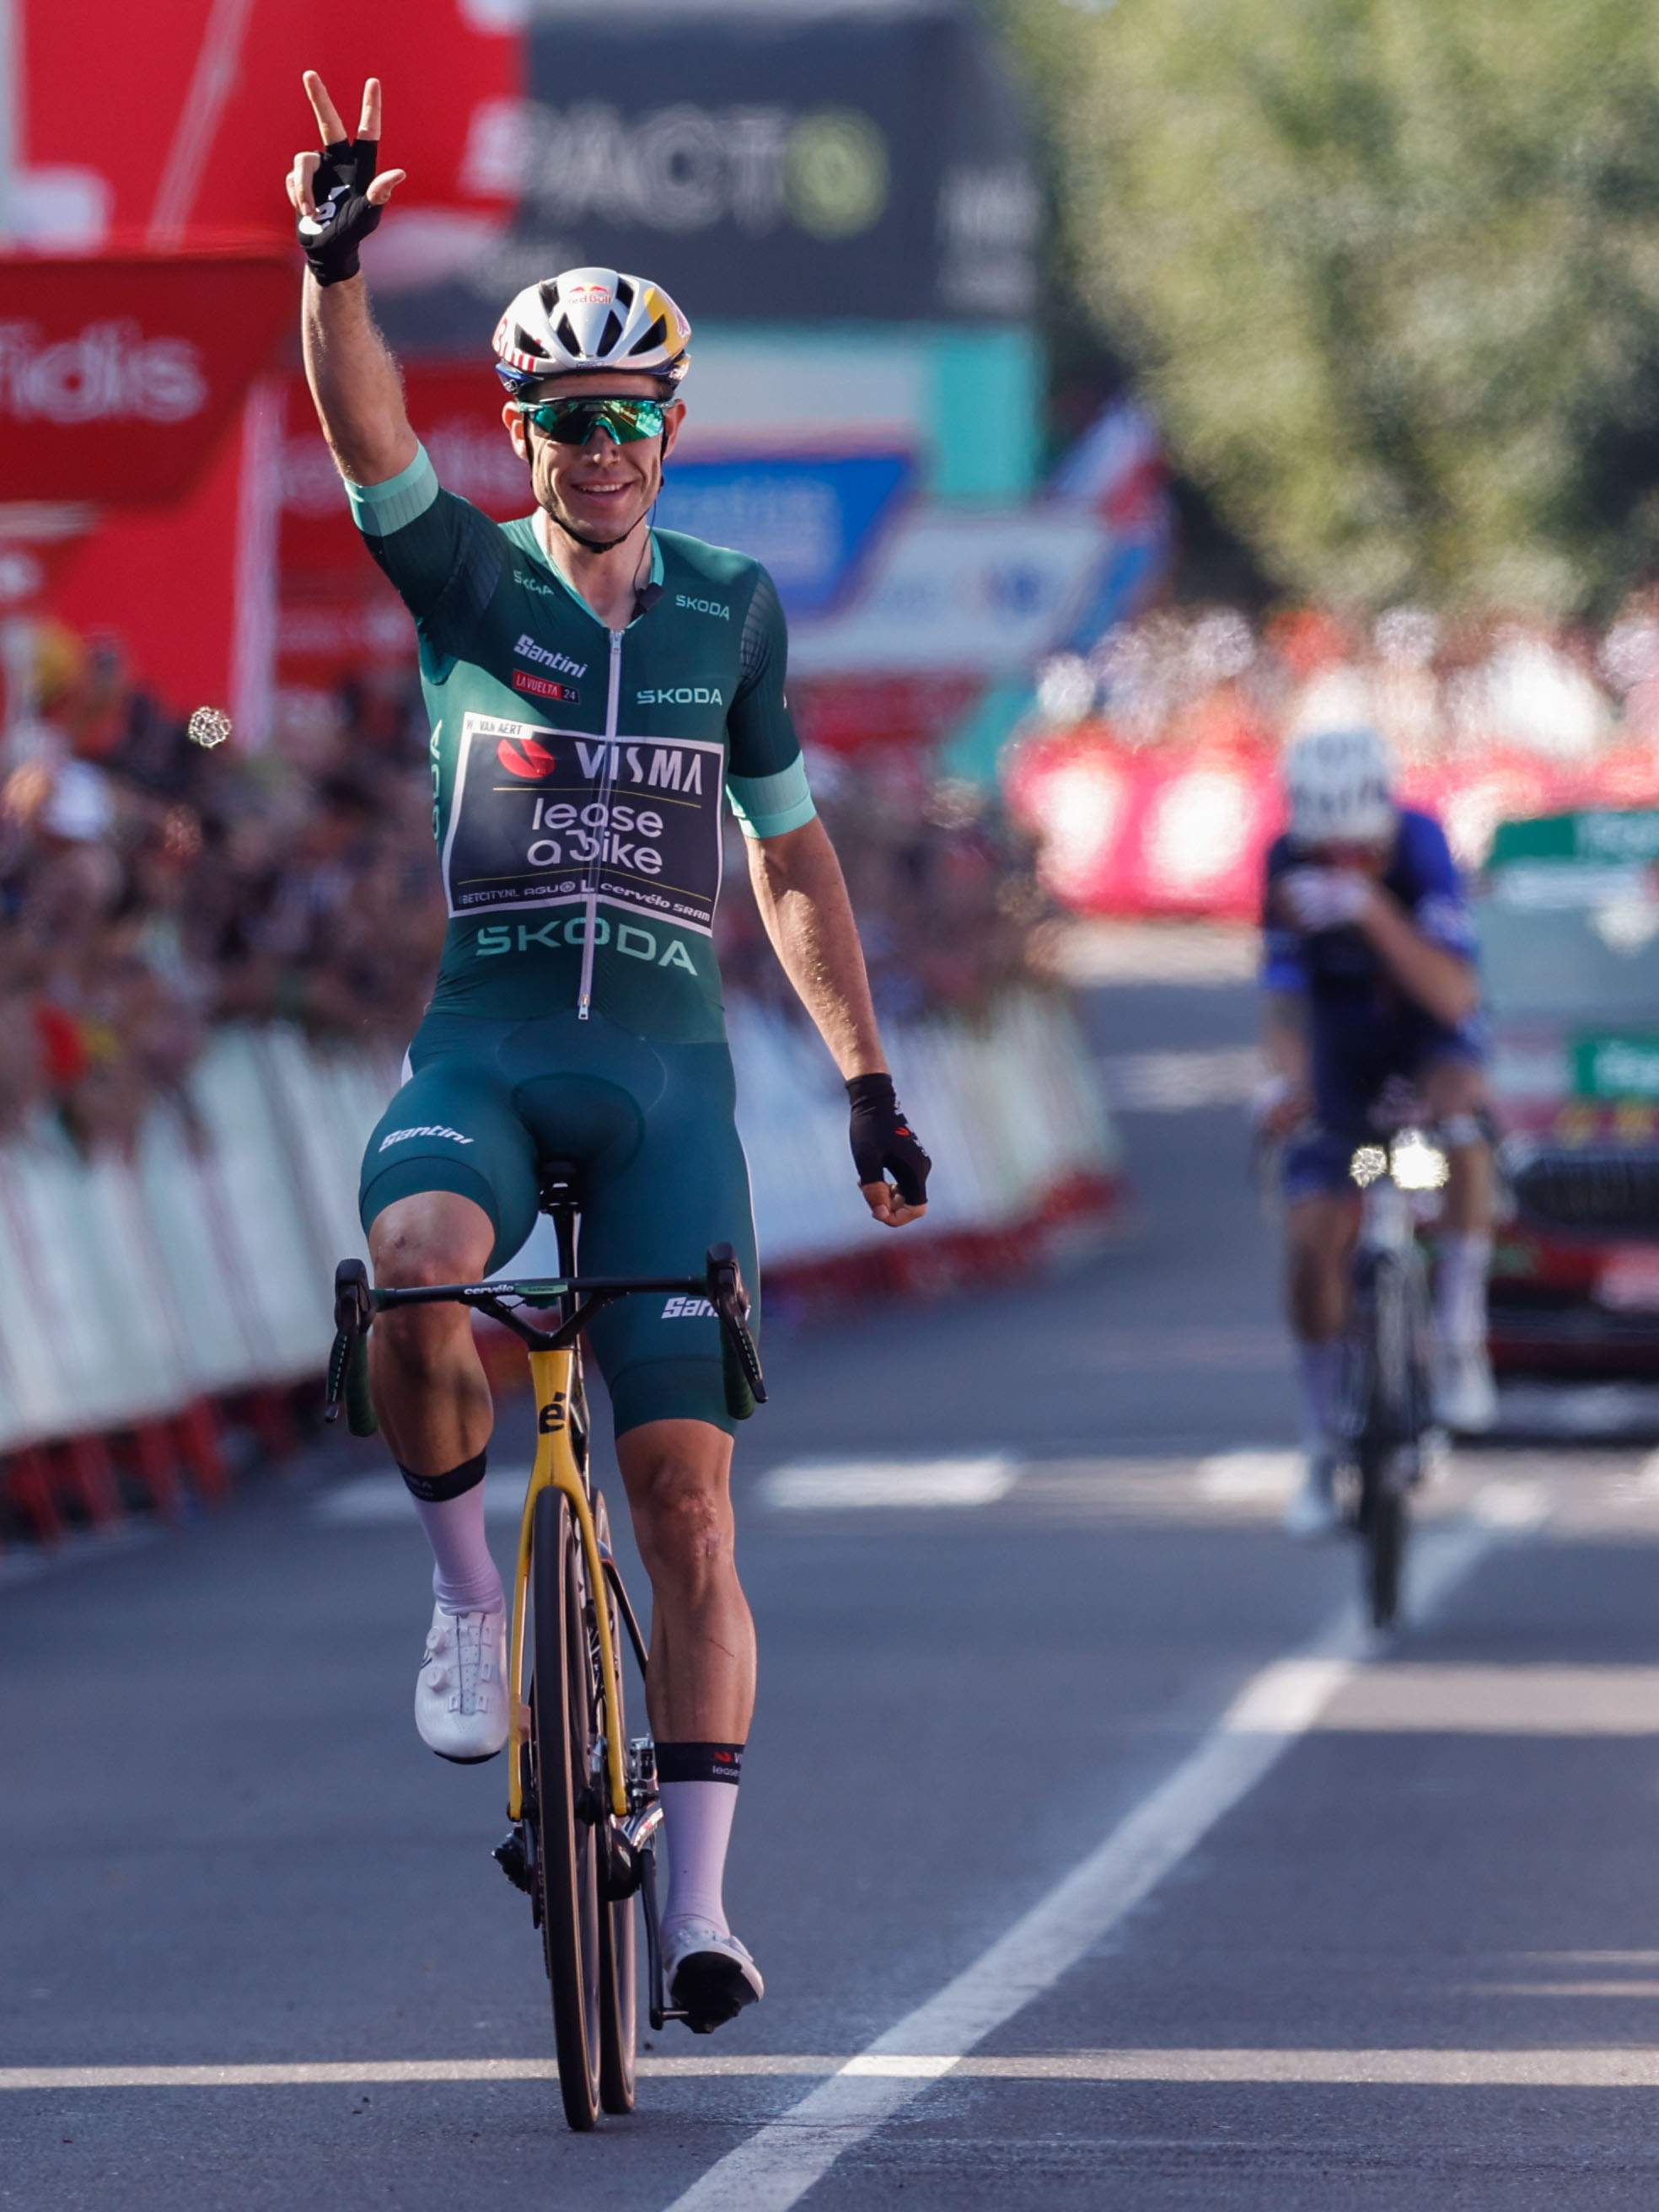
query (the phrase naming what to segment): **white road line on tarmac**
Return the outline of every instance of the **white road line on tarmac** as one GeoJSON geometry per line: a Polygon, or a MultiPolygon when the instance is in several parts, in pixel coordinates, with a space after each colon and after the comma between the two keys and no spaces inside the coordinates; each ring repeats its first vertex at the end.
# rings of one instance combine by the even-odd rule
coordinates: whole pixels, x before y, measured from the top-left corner
{"type": "MultiPolygon", "coordinates": [[[[859,2075],[927,2085],[946,2074],[991,2081],[1440,2087],[1652,2087],[1659,2085],[1659,2049],[1638,2046],[1575,2047],[1497,2049],[1164,2048],[1079,2050],[1049,2055],[963,2057],[939,2054],[850,2059],[806,2054],[644,2056],[637,2062],[641,2077],[658,2079],[859,2075]]],[[[51,2067],[0,2069],[0,2093],[145,2088],[389,2086],[553,2080],[557,2069],[552,2060],[454,2060],[214,2066],[51,2067]]],[[[1528,1994],[1575,1994],[1573,1984],[1520,1984],[1481,1986],[1528,1994]]],[[[1644,1996],[1654,1984],[1583,1985],[1590,1993],[1644,1996]]]]}
{"type": "MultiPolygon", "coordinates": [[[[1270,1664],[1249,1681],[1188,1758],[1056,1886],[971,1965],[788,2111],[715,2162],[666,2212],[788,2212],[834,2165],[909,2103],[946,2060],[952,2064],[1049,1989],[1144,1900],[1313,1726],[1328,1700],[1358,1672],[1372,1639],[1355,1613],[1348,1608],[1299,1652],[1270,1664]],[[877,2072],[869,2062],[925,2060],[927,2074],[877,2072]]],[[[1503,1539],[1492,1527],[1474,1522],[1457,1529],[1422,1534],[1413,1550],[1413,1614],[1433,1611],[1503,1539]]]]}
{"type": "MultiPolygon", "coordinates": [[[[409,1491],[399,1474],[391,1472],[356,1477],[330,1487],[318,1498],[312,1508],[312,1518],[326,1525],[339,1527],[398,1525],[419,1531],[409,1491]]],[[[492,1469],[485,1490],[486,1519],[519,1523],[530,1469],[520,1466],[492,1469]]]]}
{"type": "Polygon", "coordinates": [[[973,1508],[996,1503],[1013,1487],[1022,1471],[1020,1462],[1010,1455],[996,1455],[925,1460],[848,1458],[794,1461],[776,1468],[761,1478],[757,1486],[763,1503],[775,1510],[832,1511],[890,1508],[973,1508]]]}
{"type": "Polygon", "coordinates": [[[0,1586],[34,1580],[63,1570],[120,1555],[125,1552],[155,1541],[159,1532],[155,1523],[127,1522],[102,1531],[75,1530],[55,1543],[0,1554],[0,1586]]]}
{"type": "Polygon", "coordinates": [[[1196,1474],[1199,1492],[1206,1498],[1228,1502],[1259,1499],[1287,1500],[1300,1473],[1305,1455],[1292,1449],[1252,1447],[1212,1454],[1198,1461],[1196,1474]]]}
{"type": "Polygon", "coordinates": [[[1176,1112],[1248,1103],[1261,1083],[1264,1071],[1261,1051],[1255,1046],[1152,1050],[1099,1056],[1096,1068],[1109,1102],[1124,1112],[1176,1112]]]}

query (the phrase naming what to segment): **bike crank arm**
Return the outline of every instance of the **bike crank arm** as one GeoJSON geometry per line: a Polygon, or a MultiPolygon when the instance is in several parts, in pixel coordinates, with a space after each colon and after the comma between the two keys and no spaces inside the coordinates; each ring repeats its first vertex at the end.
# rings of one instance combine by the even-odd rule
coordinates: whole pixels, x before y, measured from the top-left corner
{"type": "Polygon", "coordinates": [[[664,1977],[654,1849],[647,1849],[641,1859],[641,1899],[644,1909],[647,1936],[649,2020],[653,2031],[659,2031],[671,2021],[688,2019],[687,2012],[669,2006],[664,1977]]]}

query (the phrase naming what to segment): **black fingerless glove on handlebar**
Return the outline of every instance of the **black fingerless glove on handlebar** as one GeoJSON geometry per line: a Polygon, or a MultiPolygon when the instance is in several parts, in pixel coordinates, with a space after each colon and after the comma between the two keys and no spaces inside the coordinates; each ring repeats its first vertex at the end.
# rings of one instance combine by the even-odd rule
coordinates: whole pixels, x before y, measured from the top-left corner
{"type": "Polygon", "coordinates": [[[846,1085],[851,1106],[850,1144],[860,1184],[881,1182],[890,1173],[902,1199],[907,1205],[924,1205],[932,1161],[907,1123],[890,1075],[872,1073],[848,1079],[846,1085]]]}
{"type": "Polygon", "coordinates": [[[352,141],[340,140],[325,149],[313,183],[313,198],[319,213],[315,220],[301,216],[297,225],[298,238],[310,268],[320,285],[327,286],[359,274],[359,246],[380,223],[383,210],[366,197],[377,167],[378,140],[359,138],[352,141]]]}

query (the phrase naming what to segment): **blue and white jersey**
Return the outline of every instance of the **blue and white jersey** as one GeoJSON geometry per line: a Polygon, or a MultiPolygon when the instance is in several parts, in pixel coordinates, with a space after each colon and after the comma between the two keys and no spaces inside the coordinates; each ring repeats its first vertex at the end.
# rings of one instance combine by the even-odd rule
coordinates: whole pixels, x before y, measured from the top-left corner
{"type": "MultiPolygon", "coordinates": [[[[1269,990],[1305,994],[1314,1032],[1352,1033],[1357,1043],[1381,1024],[1391,1024],[1416,1012],[1363,932],[1352,926],[1304,933],[1286,923],[1273,896],[1280,878],[1309,861],[1283,835],[1272,845],[1266,860],[1263,910],[1264,951],[1261,982],[1269,990]]],[[[1421,933],[1437,946],[1474,964],[1478,957],[1474,921],[1461,874],[1439,821],[1424,811],[1402,808],[1394,849],[1380,881],[1421,933]]]]}

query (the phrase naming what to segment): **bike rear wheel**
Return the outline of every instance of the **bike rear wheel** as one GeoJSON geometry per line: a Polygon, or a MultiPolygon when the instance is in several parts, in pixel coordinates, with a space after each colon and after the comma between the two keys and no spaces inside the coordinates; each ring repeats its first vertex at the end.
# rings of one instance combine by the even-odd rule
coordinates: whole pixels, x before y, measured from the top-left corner
{"type": "Polygon", "coordinates": [[[589,1623],[591,1603],[579,1530],[568,1498],[550,1487],[537,1498],[533,1524],[532,1575],[534,1657],[532,1717],[538,1869],[543,1896],[542,1933],[550,1993],[562,2102],[570,2127],[585,2132],[595,2126],[600,2105],[600,1809],[594,1786],[592,1665],[589,1623]]]}
{"type": "MultiPolygon", "coordinates": [[[[599,1929],[600,2089],[602,2108],[610,2115],[630,2112],[635,2105],[638,1988],[636,1897],[631,1894],[607,1901],[602,1895],[599,1929]]],[[[627,1741],[621,1620],[608,1587],[605,1593],[611,1643],[617,1666],[617,1705],[601,1714],[603,1734],[626,1747],[627,1741]]],[[[594,1504],[596,1532],[602,1549],[609,1549],[609,1518],[603,1498],[596,1495],[594,1504]]]]}

